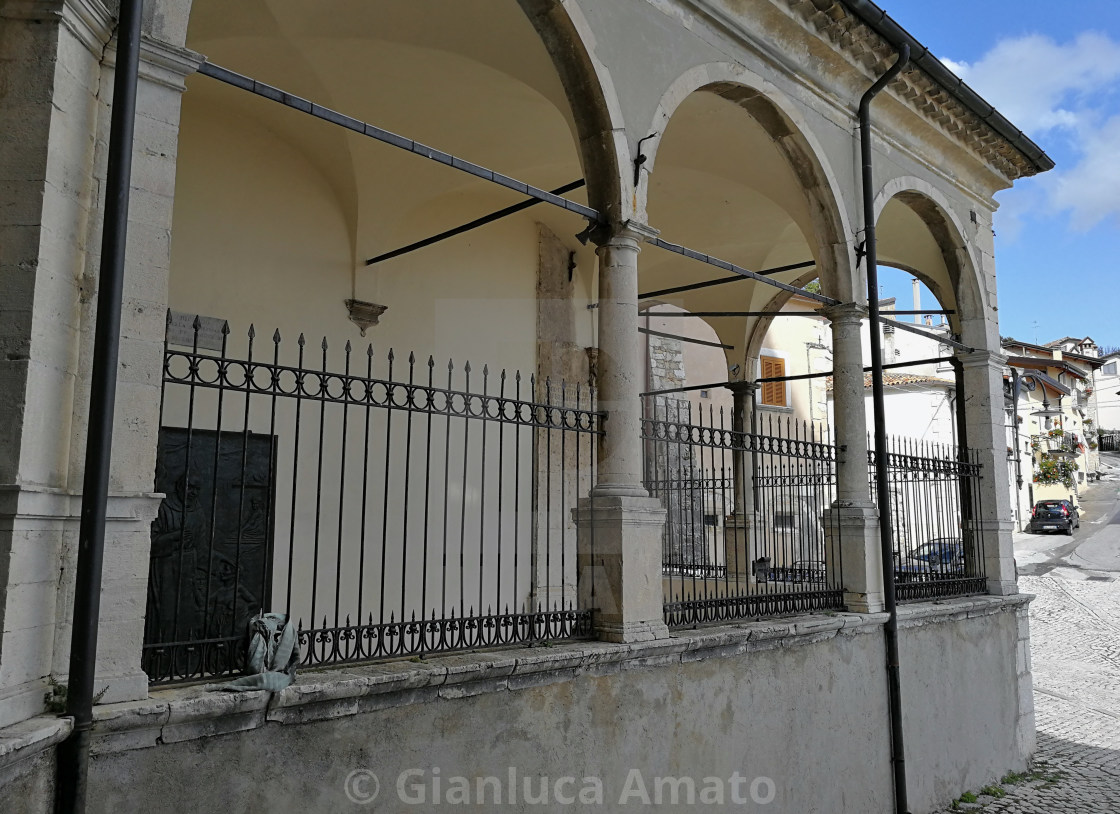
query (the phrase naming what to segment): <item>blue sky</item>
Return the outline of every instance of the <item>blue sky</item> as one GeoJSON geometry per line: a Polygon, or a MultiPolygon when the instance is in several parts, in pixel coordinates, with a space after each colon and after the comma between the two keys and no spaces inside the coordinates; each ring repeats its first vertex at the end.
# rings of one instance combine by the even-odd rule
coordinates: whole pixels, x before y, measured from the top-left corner
{"type": "MultiPolygon", "coordinates": [[[[1092,336],[1099,344],[1120,346],[1120,291],[1115,270],[1120,266],[1120,0],[920,0],[878,0],[881,7],[1053,157],[1058,167],[1048,173],[1016,182],[1014,188],[997,194],[1000,205],[995,221],[1001,333],[1029,341],[1046,341],[1067,335],[1092,336]]],[[[889,284],[885,292],[909,301],[909,282],[904,287],[889,284]]]]}

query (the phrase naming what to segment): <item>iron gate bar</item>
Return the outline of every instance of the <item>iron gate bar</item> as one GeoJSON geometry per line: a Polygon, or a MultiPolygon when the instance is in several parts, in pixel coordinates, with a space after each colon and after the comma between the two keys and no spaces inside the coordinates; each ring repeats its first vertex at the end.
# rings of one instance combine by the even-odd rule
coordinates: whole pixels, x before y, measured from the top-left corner
{"type": "Polygon", "coordinates": [[[655,237],[647,241],[652,245],[688,258],[732,272],[742,277],[753,279],[771,286],[785,290],[828,305],[838,305],[840,301],[832,298],[806,291],[793,285],[785,284],[739,266],[712,256],[655,237]]]}
{"type": "MultiPolygon", "coordinates": [[[[730,389],[742,382],[734,381],[726,381],[653,391],[649,391],[639,394],[643,397],[719,387],[730,389]]],[[[834,375],[834,370],[809,374],[801,374],[792,376],[759,378],[753,383],[767,383],[791,381],[825,377],[834,375]]],[[[883,370],[894,369],[932,363],[953,362],[956,357],[937,357],[882,365],[883,370]]],[[[862,372],[870,372],[872,367],[864,367],[862,372]]]]}
{"type": "Polygon", "coordinates": [[[689,343],[729,350],[733,350],[736,346],[708,341],[675,334],[639,327],[639,333],[666,338],[674,339],[689,343]]]}
{"type": "Polygon", "coordinates": [[[217,80],[384,143],[451,167],[481,179],[490,181],[519,193],[577,214],[596,223],[604,222],[597,210],[491,170],[325,107],[210,62],[203,62],[197,72],[217,80]]]}
{"type": "MultiPolygon", "coordinates": [[[[465,224],[444,231],[432,236],[391,251],[376,256],[365,261],[366,266],[392,259],[488,224],[542,203],[539,199],[531,198],[525,201],[509,206],[473,220],[465,224]]],[[[559,195],[583,187],[586,183],[583,178],[550,190],[550,194],[559,195]]]]}
{"type": "MultiPolygon", "coordinates": [[[[682,292],[734,282],[747,279],[740,275],[732,276],[685,285],[639,294],[639,299],[647,299],[670,294],[682,292]]],[[[806,261],[799,263],[775,267],[758,271],[758,275],[771,275],[791,270],[811,267],[816,265],[816,261],[806,261]]]]}

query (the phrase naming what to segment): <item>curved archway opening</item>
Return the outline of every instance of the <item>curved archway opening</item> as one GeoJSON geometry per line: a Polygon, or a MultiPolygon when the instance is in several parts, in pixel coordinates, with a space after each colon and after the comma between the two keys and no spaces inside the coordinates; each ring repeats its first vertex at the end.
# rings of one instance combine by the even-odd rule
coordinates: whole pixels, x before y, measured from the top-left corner
{"type": "MultiPolygon", "coordinates": [[[[842,298],[850,287],[836,270],[833,248],[841,235],[824,175],[806,140],[772,99],[741,84],[720,80],[690,93],[676,106],[656,147],[656,166],[651,167],[646,198],[650,221],[666,240],[699,249],[749,269],[761,271],[813,261],[816,266],[789,269],[772,275],[774,280],[798,286],[819,277],[824,295],[842,298]]],[[[665,300],[691,311],[750,313],[774,309],[775,288],[751,279],[673,294],[665,300]]],[[[643,291],[657,290],[719,276],[685,258],[647,249],[640,265],[643,291]]],[[[709,319],[721,341],[745,350],[755,330],[757,317],[714,316],[709,319]]],[[[747,358],[739,351],[738,361],[748,379],[747,358]]]]}

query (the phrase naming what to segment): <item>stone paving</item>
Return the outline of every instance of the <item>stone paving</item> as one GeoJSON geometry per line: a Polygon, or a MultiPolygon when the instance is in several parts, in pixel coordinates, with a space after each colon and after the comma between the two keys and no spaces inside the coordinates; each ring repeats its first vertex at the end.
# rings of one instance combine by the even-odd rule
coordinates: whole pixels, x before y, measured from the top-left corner
{"type": "Polygon", "coordinates": [[[984,810],[985,814],[1064,814],[1068,812],[1111,814],[1120,813],[1120,585],[1115,574],[1083,574],[1064,568],[1060,574],[1020,578],[1020,590],[1038,595],[1030,610],[1038,750],[1033,773],[1023,778],[1009,777],[989,791],[1006,796],[993,796],[974,789],[975,802],[960,801],[946,811],[984,810]]]}

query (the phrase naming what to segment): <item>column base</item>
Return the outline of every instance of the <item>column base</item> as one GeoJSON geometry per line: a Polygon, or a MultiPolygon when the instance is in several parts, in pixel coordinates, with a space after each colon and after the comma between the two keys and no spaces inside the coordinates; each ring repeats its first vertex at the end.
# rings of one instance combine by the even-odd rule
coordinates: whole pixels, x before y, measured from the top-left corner
{"type": "Polygon", "coordinates": [[[747,578],[749,584],[754,584],[755,580],[753,564],[755,560],[754,529],[757,522],[753,514],[732,514],[725,519],[724,537],[725,561],[728,574],[747,578]]]}
{"type": "Polygon", "coordinates": [[[979,532],[984,542],[984,552],[983,563],[989,594],[1001,596],[1008,596],[1018,594],[1017,569],[1013,554],[1014,549],[1012,535],[1013,521],[998,519],[974,521],[970,527],[979,532]]]}
{"type": "Polygon", "coordinates": [[[594,627],[597,637],[611,642],[636,642],[668,637],[668,630],[664,621],[664,595],[662,585],[662,551],[666,512],[657,498],[593,493],[592,497],[580,500],[576,509],[577,533],[578,591],[581,608],[593,610],[594,627]]]}
{"type": "Polygon", "coordinates": [[[829,582],[838,581],[844,588],[844,602],[847,610],[856,613],[878,613],[885,609],[885,593],[883,585],[882,562],[877,508],[871,502],[837,501],[822,514],[826,542],[826,566],[829,582]],[[840,562],[836,563],[827,552],[840,551],[840,562]]]}
{"type": "Polygon", "coordinates": [[[623,624],[617,624],[602,622],[596,622],[594,628],[597,638],[603,641],[618,643],[633,643],[669,638],[669,630],[664,621],[648,621],[623,624]]]}

